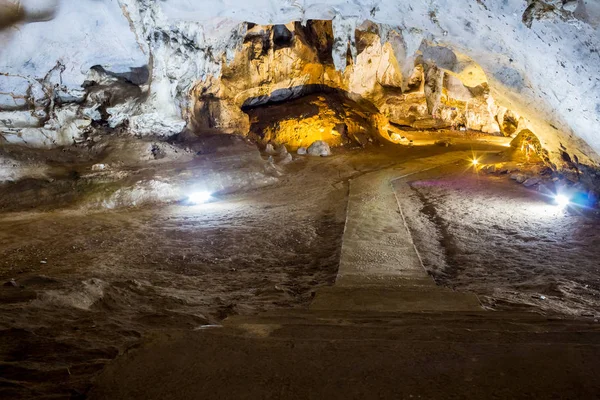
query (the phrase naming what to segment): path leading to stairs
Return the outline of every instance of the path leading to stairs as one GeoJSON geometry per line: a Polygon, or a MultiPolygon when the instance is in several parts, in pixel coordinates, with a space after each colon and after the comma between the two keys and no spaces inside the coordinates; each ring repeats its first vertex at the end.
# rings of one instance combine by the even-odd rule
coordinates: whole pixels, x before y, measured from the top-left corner
{"type": "Polygon", "coordinates": [[[462,161],[467,157],[467,153],[452,153],[441,157],[431,157],[408,163],[396,168],[386,169],[364,175],[350,182],[346,223],[342,244],[340,263],[337,280],[333,287],[321,289],[310,308],[315,310],[412,311],[476,311],[482,309],[475,295],[455,292],[438,287],[425,271],[398,203],[392,182],[401,180],[417,173],[439,167],[445,164],[462,161]]]}

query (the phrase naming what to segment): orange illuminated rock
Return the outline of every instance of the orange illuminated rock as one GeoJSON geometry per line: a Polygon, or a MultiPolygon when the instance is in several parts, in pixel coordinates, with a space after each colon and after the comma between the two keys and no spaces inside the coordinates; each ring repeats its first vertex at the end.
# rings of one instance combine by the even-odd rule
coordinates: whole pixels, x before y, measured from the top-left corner
{"type": "Polygon", "coordinates": [[[372,104],[358,102],[351,100],[342,92],[333,92],[306,96],[292,101],[279,103],[265,107],[254,107],[246,110],[251,120],[250,136],[262,144],[270,143],[274,145],[285,144],[291,150],[309,146],[316,141],[323,141],[332,147],[340,146],[349,143],[364,145],[371,139],[376,138],[387,137],[387,121],[372,104]]]}
{"type": "Polygon", "coordinates": [[[331,21],[309,21],[304,26],[297,22],[280,25],[249,25],[243,43],[230,64],[223,65],[220,77],[212,76],[196,85],[192,91],[192,108],[189,115],[190,126],[195,132],[245,133],[262,143],[285,144],[294,150],[309,145],[316,140],[322,140],[333,147],[353,142],[364,146],[369,140],[389,139],[389,123],[421,130],[449,128],[513,135],[518,127],[518,116],[505,108],[498,107],[491,95],[485,75],[471,60],[444,47],[423,43],[415,56],[407,56],[401,34],[367,21],[355,30],[355,55],[349,48],[346,69],[342,72],[335,68],[332,56],[334,39],[331,21]]]}

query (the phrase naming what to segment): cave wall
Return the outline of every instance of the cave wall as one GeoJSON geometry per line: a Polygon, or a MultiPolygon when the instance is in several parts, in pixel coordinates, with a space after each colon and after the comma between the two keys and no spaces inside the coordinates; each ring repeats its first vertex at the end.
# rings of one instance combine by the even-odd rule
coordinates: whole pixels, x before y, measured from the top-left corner
{"type": "Polygon", "coordinates": [[[130,73],[132,68],[145,66],[148,62],[148,50],[140,47],[118,3],[114,2],[87,0],[61,2],[57,0],[35,1],[23,1],[3,0],[0,4],[4,16],[17,9],[22,21],[5,21],[0,28],[0,131],[4,139],[10,142],[30,144],[34,146],[69,145],[80,136],[82,129],[89,124],[90,118],[82,114],[77,115],[77,108],[71,104],[83,103],[86,91],[81,87],[94,65],[103,65],[116,73],[130,73]]]}
{"type": "MultiPolygon", "coordinates": [[[[332,20],[332,61],[337,71],[345,71],[349,55],[356,64],[361,40],[356,40],[355,29],[368,20],[376,22],[385,41],[393,48],[405,84],[418,56],[436,59],[437,67],[449,72],[468,87],[476,87],[469,80],[488,82],[489,93],[499,107],[523,118],[556,160],[566,151],[584,163],[598,163],[600,148],[600,53],[600,4],[594,0],[509,0],[503,1],[475,0],[458,3],[450,0],[434,0],[427,2],[312,0],[269,2],[254,0],[232,4],[220,1],[201,0],[192,3],[184,0],[54,1],[21,0],[22,15],[1,24],[0,72],[11,76],[0,76],[2,136],[15,139],[28,127],[26,138],[53,137],[65,122],[70,128],[57,143],[69,142],[70,132],[78,132],[90,119],[80,107],[86,92],[80,88],[92,66],[99,65],[112,73],[121,73],[146,65],[149,72],[149,82],[139,85],[141,96],[133,106],[121,107],[113,112],[128,112],[128,128],[132,133],[169,135],[184,127],[194,109],[191,103],[190,90],[197,90],[199,80],[208,83],[220,74],[221,66],[232,61],[244,42],[246,21],[262,24],[286,24],[291,21],[332,20]],[[70,109],[67,113],[42,104],[57,98],[70,109]],[[423,43],[429,48],[446,48],[456,55],[456,60],[443,51],[424,52],[423,43]],[[54,4],[60,4],[56,12],[46,12],[44,8],[52,10],[54,4]],[[39,119],[38,112],[50,114],[39,119]]],[[[118,105],[107,103],[103,107],[110,110],[118,105]]],[[[15,0],[1,0],[6,5],[15,0]]]]}
{"type": "MultiPolygon", "coordinates": [[[[192,92],[190,121],[193,129],[200,132],[214,131],[223,133],[248,132],[249,120],[241,109],[296,99],[309,94],[333,89],[345,93],[348,99],[370,104],[375,111],[372,115],[373,125],[385,130],[385,125],[380,117],[385,117],[392,125],[423,129],[457,128],[462,127],[487,133],[500,133],[501,129],[496,121],[500,110],[489,93],[488,83],[485,79],[475,82],[473,87],[465,86],[459,76],[437,65],[445,65],[444,60],[427,57],[431,54],[443,53],[446,58],[458,58],[451,50],[424,43],[408,62],[400,34],[396,30],[368,21],[357,27],[353,35],[356,43],[354,57],[349,47],[345,68],[341,70],[335,67],[332,55],[334,39],[332,21],[310,20],[304,25],[298,22],[281,25],[261,25],[249,24],[242,44],[230,63],[223,65],[219,75],[198,82],[192,92]],[[407,68],[408,75],[403,76],[401,65],[412,63],[412,68],[407,68]]],[[[331,137],[330,146],[342,143],[331,137]]]]}

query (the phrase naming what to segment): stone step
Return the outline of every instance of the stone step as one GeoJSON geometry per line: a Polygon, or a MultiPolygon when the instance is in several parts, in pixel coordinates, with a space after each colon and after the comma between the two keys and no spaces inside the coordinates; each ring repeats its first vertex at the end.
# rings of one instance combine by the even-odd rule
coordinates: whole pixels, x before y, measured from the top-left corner
{"type": "Polygon", "coordinates": [[[258,337],[274,339],[328,341],[332,340],[405,341],[468,343],[543,343],[547,344],[574,343],[589,344],[600,346],[600,325],[584,320],[569,320],[547,317],[533,313],[476,311],[460,312],[409,312],[405,313],[344,311],[304,310],[290,310],[284,313],[280,311],[251,316],[233,316],[224,321],[222,328],[210,331],[221,335],[258,337]]]}
{"type": "Polygon", "coordinates": [[[343,287],[386,287],[392,289],[399,289],[407,287],[426,288],[435,288],[436,285],[433,279],[419,272],[401,271],[401,273],[384,274],[367,276],[350,273],[339,274],[334,286],[343,287]]]}
{"type": "Polygon", "coordinates": [[[471,293],[462,293],[440,288],[435,286],[407,286],[399,288],[391,288],[387,286],[367,287],[337,286],[324,288],[318,291],[310,307],[314,310],[332,310],[396,312],[445,311],[477,311],[482,310],[478,297],[471,293]]]}

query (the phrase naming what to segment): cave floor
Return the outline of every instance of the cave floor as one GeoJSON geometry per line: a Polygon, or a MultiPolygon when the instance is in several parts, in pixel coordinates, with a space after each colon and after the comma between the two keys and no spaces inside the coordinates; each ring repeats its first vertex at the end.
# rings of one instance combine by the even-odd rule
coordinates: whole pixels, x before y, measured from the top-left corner
{"type": "MultiPolygon", "coordinates": [[[[569,375],[568,382],[585,392],[591,387],[580,384],[598,376],[592,360],[598,356],[597,299],[599,278],[597,232],[600,221],[595,213],[555,213],[546,199],[505,178],[481,176],[473,172],[456,152],[468,149],[499,152],[502,148],[479,144],[447,147],[433,146],[372,151],[346,150],[330,158],[303,159],[288,165],[279,185],[221,197],[220,201],[200,206],[169,205],[94,212],[69,209],[40,212],[13,212],[0,215],[0,276],[6,284],[1,287],[0,330],[0,394],[3,398],[86,397],[92,378],[116,357],[116,368],[151,352],[154,356],[144,360],[174,368],[180,377],[143,363],[128,366],[138,378],[127,392],[123,380],[108,398],[220,398],[228,395],[214,387],[232,387],[221,375],[213,375],[204,386],[194,386],[212,366],[219,372],[260,358],[264,363],[253,364],[252,371],[271,371],[274,375],[249,373],[246,379],[282,390],[270,398],[294,398],[288,390],[326,374],[321,368],[365,362],[350,378],[368,382],[379,360],[399,369],[428,368],[427,357],[444,354],[434,373],[444,377],[439,383],[457,381],[451,370],[466,367],[473,386],[486,376],[474,365],[463,364],[491,353],[490,362],[508,354],[532,354],[525,372],[541,363],[548,379],[561,368],[552,360],[589,363],[569,375]],[[424,336],[425,340],[388,341],[399,333],[379,329],[382,316],[346,316],[353,321],[345,334],[332,324],[319,324],[304,314],[318,292],[336,281],[346,217],[349,181],[386,167],[402,174],[403,164],[434,155],[441,168],[425,171],[394,183],[407,222],[424,265],[439,284],[476,296],[485,308],[545,312],[551,319],[512,312],[506,323],[526,326],[517,346],[499,345],[493,340],[500,322],[477,316],[489,332],[478,344],[443,351],[446,342],[462,336],[468,343],[473,321],[462,316],[446,323],[419,314],[392,319],[405,321],[401,332],[424,336]],[[158,397],[143,391],[156,372],[172,378],[171,384],[189,391],[170,390],[171,395],[158,397]],[[259,336],[274,338],[268,342],[256,342],[256,328],[249,339],[238,333],[239,325],[222,334],[214,334],[224,319],[258,326],[259,336]],[[287,368],[286,376],[298,373],[298,381],[274,381],[278,365],[287,368]],[[535,330],[547,331],[553,340],[569,345],[553,349],[544,338],[534,337],[535,330]],[[369,347],[369,332],[382,331],[381,342],[382,346],[369,347]],[[318,355],[339,354],[319,367],[311,359],[318,355]],[[293,329],[294,324],[310,326],[310,335],[297,342],[292,331],[307,335],[307,329],[293,329]],[[267,322],[243,322],[256,315],[279,315],[267,322]],[[273,324],[289,327],[280,331],[286,341],[270,334],[273,324]],[[143,352],[117,357],[142,342],[143,352]],[[198,367],[196,376],[182,370],[188,362],[198,367]],[[329,335],[332,339],[308,348],[320,335],[329,335]],[[367,317],[370,328],[363,330],[355,321],[367,317]],[[531,207],[540,206],[540,215],[531,220],[531,207]],[[554,326],[556,318],[576,319],[554,326]],[[494,259],[500,245],[506,256],[494,259]],[[513,218],[496,218],[499,209],[504,217],[513,211],[513,218]],[[449,244],[447,234],[461,239],[449,244]],[[568,250],[575,244],[582,252],[568,250]],[[443,332],[434,339],[431,331],[443,332]],[[439,185],[427,185],[433,178],[439,185]]],[[[402,379],[408,391],[363,393],[419,396],[419,381],[405,375],[379,374],[382,380],[402,379]]],[[[263,397],[241,385],[228,396],[252,398],[263,397]]],[[[344,376],[334,375],[323,394],[343,386],[344,376]]],[[[107,370],[100,382],[114,382],[114,370],[107,370]]],[[[318,318],[340,319],[331,313],[318,318]]],[[[426,392],[420,392],[423,398],[437,397],[426,392]]],[[[100,385],[96,398],[108,387],[100,385]]],[[[420,270],[422,280],[431,279],[420,270]]],[[[317,392],[299,392],[315,397],[317,392]]]]}
{"type": "Polygon", "coordinates": [[[463,164],[469,153],[458,152],[414,161],[357,177],[350,182],[347,213],[337,277],[334,286],[318,288],[308,311],[267,312],[257,316],[232,316],[217,328],[155,336],[108,367],[98,378],[91,394],[93,399],[264,398],[362,398],[587,398],[598,394],[600,373],[596,359],[600,352],[600,326],[592,321],[547,318],[531,313],[485,311],[474,293],[454,291],[436,285],[424,269],[398,200],[410,194],[410,186],[404,182],[441,168],[448,171],[450,165],[463,164]]]}

